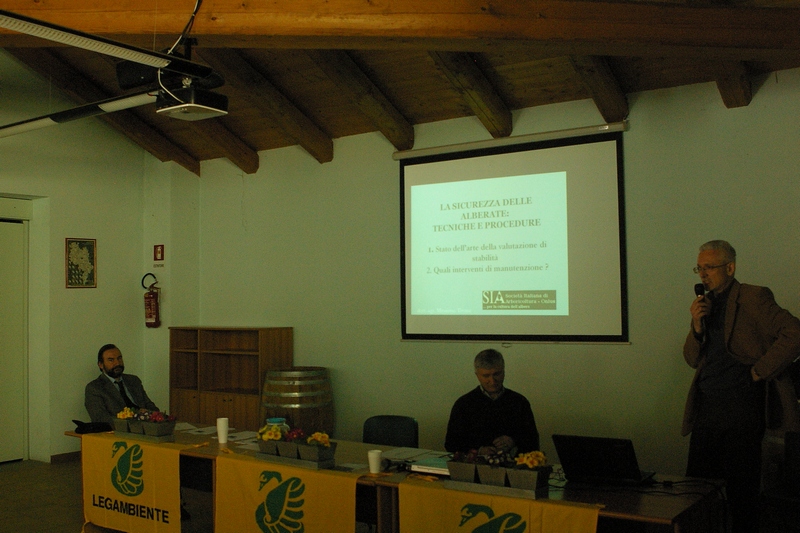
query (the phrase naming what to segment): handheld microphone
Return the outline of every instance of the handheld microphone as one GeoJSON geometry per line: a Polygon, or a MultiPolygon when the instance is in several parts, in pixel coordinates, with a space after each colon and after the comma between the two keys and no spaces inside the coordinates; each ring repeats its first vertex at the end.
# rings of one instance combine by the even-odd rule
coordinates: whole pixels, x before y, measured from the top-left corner
{"type": "MultiPolygon", "coordinates": [[[[694,291],[698,299],[699,298],[704,298],[705,296],[705,291],[703,283],[699,283],[694,285],[694,291]]],[[[705,331],[706,322],[704,316],[701,320],[703,331],[705,331]]]]}
{"type": "Polygon", "coordinates": [[[705,291],[703,283],[699,283],[694,285],[694,291],[696,296],[699,297],[704,297],[705,295],[705,291]]]}

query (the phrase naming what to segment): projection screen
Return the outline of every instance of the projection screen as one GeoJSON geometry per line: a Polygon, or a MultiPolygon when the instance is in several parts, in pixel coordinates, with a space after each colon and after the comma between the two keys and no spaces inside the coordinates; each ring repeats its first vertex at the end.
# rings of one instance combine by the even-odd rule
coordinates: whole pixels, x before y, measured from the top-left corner
{"type": "Polygon", "coordinates": [[[402,339],[591,342],[628,342],[624,215],[622,132],[615,132],[533,143],[403,159],[400,163],[401,199],[401,241],[402,339]]]}

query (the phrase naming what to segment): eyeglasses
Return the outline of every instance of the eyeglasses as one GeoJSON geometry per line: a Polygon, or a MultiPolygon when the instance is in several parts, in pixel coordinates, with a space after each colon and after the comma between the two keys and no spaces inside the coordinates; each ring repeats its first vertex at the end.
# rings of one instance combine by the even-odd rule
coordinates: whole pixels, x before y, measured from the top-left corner
{"type": "Polygon", "coordinates": [[[699,265],[693,268],[693,272],[697,274],[702,273],[720,268],[729,264],[731,262],[727,262],[722,264],[714,266],[702,266],[704,267],[699,266],[699,265]]]}

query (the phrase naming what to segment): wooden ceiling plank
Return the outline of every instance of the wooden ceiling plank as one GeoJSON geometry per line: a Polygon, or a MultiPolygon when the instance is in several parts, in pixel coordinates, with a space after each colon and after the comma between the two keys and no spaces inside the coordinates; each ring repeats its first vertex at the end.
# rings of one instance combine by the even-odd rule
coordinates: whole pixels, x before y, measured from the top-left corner
{"type": "Polygon", "coordinates": [[[745,64],[738,62],[724,62],[720,64],[720,71],[716,79],[717,86],[724,104],[728,108],[744,107],[748,106],[752,99],[752,80],[745,64]]]}
{"type": "Polygon", "coordinates": [[[461,94],[467,104],[485,127],[494,138],[506,137],[512,133],[512,119],[511,112],[502,99],[483,73],[468,54],[457,52],[428,52],[431,57],[456,90],[461,94]]]}
{"type": "Polygon", "coordinates": [[[570,61],[575,71],[579,74],[597,107],[606,123],[619,122],[628,117],[629,107],[625,93],[621,90],[620,85],[610,68],[606,59],[598,56],[571,56],[570,61]]]}
{"type": "Polygon", "coordinates": [[[359,67],[345,51],[316,51],[306,51],[311,58],[340,89],[345,91],[350,95],[353,102],[365,116],[367,116],[378,129],[392,144],[398,150],[408,150],[414,147],[414,128],[408,121],[359,67]]]}
{"type": "Polygon", "coordinates": [[[291,102],[263,75],[236,51],[221,49],[202,50],[201,57],[234,86],[247,87],[247,97],[251,103],[270,116],[273,121],[310,154],[321,163],[330,162],[333,158],[333,139],[326,134],[309,118],[291,102]]]}
{"type": "MultiPolygon", "coordinates": [[[[194,22],[193,33],[205,47],[271,47],[346,49],[420,47],[437,50],[468,51],[480,46],[521,45],[557,46],[566,43],[575,55],[612,55],[612,51],[669,54],[669,50],[694,56],[704,51],[797,55],[800,50],[800,9],[791,7],[754,7],[737,4],[715,5],[690,5],[679,3],[617,2],[582,0],[494,0],[489,4],[472,0],[396,0],[388,3],[345,0],[276,0],[269,2],[242,2],[238,0],[218,0],[201,8],[194,22]]],[[[155,0],[103,3],[84,0],[50,0],[44,3],[27,0],[6,0],[4,9],[94,34],[149,46],[162,35],[178,36],[189,17],[189,8],[183,3],[159,3],[155,0]]],[[[16,34],[18,42],[31,42],[29,37],[0,30],[0,46],[12,45],[16,34]]]]}
{"type": "MultiPolygon", "coordinates": [[[[60,58],[47,49],[10,49],[9,53],[45,78],[76,103],[83,104],[104,100],[114,96],[105,92],[60,58]]],[[[200,176],[200,161],[171,141],[160,132],[137,117],[134,113],[122,110],[97,116],[162,162],[172,161],[200,176]]]]}

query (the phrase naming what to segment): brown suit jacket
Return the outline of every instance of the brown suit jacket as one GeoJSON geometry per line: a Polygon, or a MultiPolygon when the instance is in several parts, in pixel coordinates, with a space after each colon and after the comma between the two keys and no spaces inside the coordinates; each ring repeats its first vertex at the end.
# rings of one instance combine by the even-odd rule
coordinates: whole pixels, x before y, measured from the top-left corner
{"type": "MultiPolygon", "coordinates": [[[[783,431],[798,431],[800,427],[800,415],[793,383],[786,369],[800,354],[800,321],[789,312],[777,305],[769,288],[739,283],[734,279],[728,296],[724,329],[725,343],[729,353],[740,362],[754,366],[756,373],[766,381],[766,422],[768,428],[783,431]]],[[[697,410],[698,391],[697,380],[705,361],[702,350],[706,338],[698,339],[690,329],[685,342],[683,352],[686,362],[696,370],[686,404],[681,435],[688,435],[692,430],[697,410]]]]}

